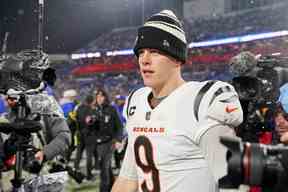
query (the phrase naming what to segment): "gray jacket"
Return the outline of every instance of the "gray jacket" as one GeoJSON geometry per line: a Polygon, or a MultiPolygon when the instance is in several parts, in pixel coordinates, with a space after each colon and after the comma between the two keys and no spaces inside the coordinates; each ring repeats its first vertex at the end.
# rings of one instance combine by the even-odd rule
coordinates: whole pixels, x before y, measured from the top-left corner
{"type": "MultiPolygon", "coordinates": [[[[65,152],[69,147],[71,143],[71,133],[69,128],[64,117],[60,107],[56,101],[55,98],[46,94],[36,94],[38,95],[26,96],[26,102],[30,109],[30,113],[27,118],[31,120],[35,119],[35,115],[39,117],[40,114],[40,122],[42,122],[43,128],[40,135],[42,135],[43,143],[42,142],[43,147],[43,151],[45,156],[45,160],[49,160],[53,159],[56,155],[64,155],[65,152]]],[[[11,123],[15,120],[16,116],[15,110],[14,112],[12,109],[8,115],[8,119],[11,123]]]]}
{"type": "MultiPolygon", "coordinates": [[[[44,152],[45,160],[50,160],[57,156],[58,155],[64,155],[71,143],[71,133],[69,128],[64,117],[60,117],[51,115],[41,115],[41,119],[40,121],[42,125],[42,129],[39,133],[37,137],[36,133],[33,137],[33,146],[42,148],[43,152],[44,152]]],[[[13,113],[11,113],[10,112],[8,120],[12,123],[14,121],[15,117],[13,113]]]]}
{"type": "Polygon", "coordinates": [[[64,155],[64,152],[67,151],[71,143],[71,133],[65,119],[61,117],[49,116],[44,115],[43,118],[44,125],[43,128],[43,133],[45,140],[46,144],[43,149],[45,157],[45,160],[50,160],[54,158],[55,156],[60,155],[64,155]]]}

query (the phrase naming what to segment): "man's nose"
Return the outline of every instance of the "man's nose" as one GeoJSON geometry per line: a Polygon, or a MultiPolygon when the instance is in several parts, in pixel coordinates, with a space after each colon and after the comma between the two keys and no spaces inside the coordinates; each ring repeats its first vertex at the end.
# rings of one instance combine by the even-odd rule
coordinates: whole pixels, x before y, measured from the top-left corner
{"type": "Polygon", "coordinates": [[[151,63],[151,56],[149,51],[145,50],[146,51],[143,51],[141,58],[141,62],[143,65],[147,65],[151,63]]]}

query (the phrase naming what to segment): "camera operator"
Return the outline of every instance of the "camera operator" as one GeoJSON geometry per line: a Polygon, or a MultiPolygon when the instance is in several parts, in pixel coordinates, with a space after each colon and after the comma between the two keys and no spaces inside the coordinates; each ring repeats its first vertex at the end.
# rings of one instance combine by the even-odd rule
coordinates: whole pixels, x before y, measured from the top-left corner
{"type": "MultiPolygon", "coordinates": [[[[7,119],[11,122],[17,121],[19,112],[18,109],[19,96],[14,93],[24,92],[30,90],[36,89],[44,83],[53,86],[56,79],[55,71],[49,67],[48,55],[38,50],[27,50],[19,52],[16,56],[11,56],[5,61],[1,67],[0,72],[1,81],[0,85],[1,89],[6,90],[7,102],[10,109],[7,119]]],[[[54,97],[48,95],[47,92],[44,91],[36,94],[26,95],[25,98],[27,112],[23,120],[39,121],[42,125],[42,130],[37,135],[38,144],[43,146],[35,153],[35,158],[42,164],[46,161],[51,160],[58,155],[64,155],[71,142],[70,136],[71,134],[64,117],[61,109],[54,97]]],[[[1,147],[3,147],[4,154],[1,154],[4,158],[15,153],[14,141],[14,137],[10,136],[1,147]]]]}
{"type": "MultiPolygon", "coordinates": [[[[288,93],[288,88],[286,83],[285,85],[280,88],[280,94],[277,105],[275,111],[275,121],[276,131],[278,135],[279,139],[280,142],[287,145],[288,143],[288,93]]],[[[285,169],[285,172],[281,174],[281,176],[276,186],[274,191],[277,192],[282,192],[287,191],[288,187],[287,183],[288,179],[288,151],[287,153],[286,151],[282,153],[282,163],[285,169]]]]}
{"type": "Polygon", "coordinates": [[[287,180],[288,182],[288,146],[287,148],[288,140],[288,88],[287,84],[280,88],[280,96],[273,111],[273,116],[277,137],[273,143],[273,145],[265,145],[257,143],[244,142],[222,138],[221,144],[222,143],[229,148],[230,153],[228,159],[228,174],[226,178],[231,184],[232,188],[239,187],[240,184],[244,184],[252,187],[251,190],[254,186],[261,187],[262,191],[277,192],[286,192],[288,188],[287,180]]]}
{"type": "Polygon", "coordinates": [[[238,127],[237,134],[240,137],[245,141],[253,142],[257,142],[265,140],[269,143],[271,139],[267,139],[273,129],[271,122],[273,121],[272,112],[273,107],[274,109],[274,104],[277,99],[278,95],[278,84],[277,73],[275,69],[273,68],[275,64],[274,60],[269,59],[265,58],[258,58],[251,52],[246,51],[240,53],[232,58],[230,61],[230,70],[234,77],[231,83],[235,88],[239,96],[240,102],[243,109],[244,115],[244,120],[242,124],[238,127]]]}
{"type": "Polygon", "coordinates": [[[113,176],[111,166],[111,160],[113,152],[113,146],[120,145],[122,134],[123,128],[120,119],[116,110],[110,103],[107,93],[102,89],[98,89],[95,94],[95,104],[90,121],[90,134],[88,135],[86,140],[87,142],[86,148],[87,152],[87,176],[88,178],[92,176],[91,174],[92,166],[91,168],[93,154],[96,148],[99,161],[100,165],[100,175],[101,179],[100,188],[100,192],[110,192],[113,182],[113,176]]]}

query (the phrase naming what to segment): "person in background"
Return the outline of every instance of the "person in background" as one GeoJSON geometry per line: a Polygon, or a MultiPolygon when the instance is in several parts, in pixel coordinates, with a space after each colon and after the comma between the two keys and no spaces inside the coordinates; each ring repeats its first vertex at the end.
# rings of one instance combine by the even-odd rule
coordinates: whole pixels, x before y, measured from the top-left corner
{"type": "Polygon", "coordinates": [[[77,95],[77,91],[73,89],[68,89],[63,92],[63,96],[61,100],[60,101],[60,105],[64,113],[65,118],[68,118],[69,113],[73,111],[75,107],[78,103],[76,99],[77,95]]]}
{"type": "Polygon", "coordinates": [[[86,139],[87,135],[89,135],[88,125],[86,122],[86,117],[92,114],[92,106],[94,99],[95,98],[91,95],[87,95],[83,103],[79,104],[79,106],[76,106],[75,110],[75,114],[77,126],[77,129],[79,133],[78,138],[78,143],[76,147],[76,157],[74,163],[74,168],[77,170],[79,170],[79,166],[82,156],[82,154],[85,148],[86,143],[86,139]]]}
{"type": "Polygon", "coordinates": [[[67,163],[70,161],[72,152],[74,151],[76,147],[76,143],[75,142],[77,137],[76,132],[77,128],[77,124],[75,122],[75,116],[73,113],[74,110],[78,103],[78,102],[76,99],[77,95],[77,91],[73,89],[68,89],[63,92],[63,96],[61,100],[60,101],[60,105],[64,114],[64,116],[66,120],[68,125],[71,132],[71,140],[72,142],[67,152],[66,157],[67,163]]]}
{"type": "Polygon", "coordinates": [[[5,100],[6,99],[1,96],[0,97],[0,116],[7,112],[7,104],[5,100]]]}
{"type": "Polygon", "coordinates": [[[123,160],[125,152],[125,149],[127,145],[127,132],[125,129],[126,120],[124,116],[123,115],[123,111],[126,97],[121,95],[116,95],[115,100],[114,106],[117,111],[123,127],[123,131],[122,136],[123,134],[122,142],[120,146],[115,146],[114,156],[115,162],[115,167],[116,169],[120,169],[121,165],[121,161],[123,160]]]}
{"type": "MultiPolygon", "coordinates": [[[[30,91],[41,90],[40,87],[44,88],[48,85],[53,86],[56,79],[55,69],[51,69],[47,53],[37,50],[24,50],[10,57],[11,62],[4,62],[0,71],[2,79],[1,84],[1,88],[8,90],[6,93],[6,100],[9,110],[7,116],[7,122],[14,122],[19,120],[19,110],[18,105],[21,101],[19,95],[13,93],[30,91]],[[15,69],[19,70],[15,73],[15,69]]],[[[26,111],[25,122],[26,120],[33,121],[40,121],[43,127],[40,131],[39,135],[35,136],[35,147],[40,149],[35,153],[35,157],[41,164],[54,158],[59,155],[63,156],[71,143],[71,134],[61,108],[55,98],[44,91],[41,92],[29,95],[25,95],[25,104],[29,110],[26,111]]],[[[17,138],[13,132],[4,142],[4,146],[1,146],[10,154],[1,154],[0,157],[14,155],[15,150],[10,151],[10,148],[14,149],[15,141],[17,138]],[[8,146],[8,150],[4,148],[8,146]]]]}
{"type": "Polygon", "coordinates": [[[288,83],[287,83],[280,87],[280,95],[278,99],[278,102],[276,106],[275,115],[275,126],[276,130],[279,140],[279,142],[286,144],[288,144],[288,83]]]}
{"type": "Polygon", "coordinates": [[[243,120],[243,114],[239,99],[234,87],[227,83],[217,81],[193,82],[187,82],[182,78],[181,69],[187,58],[187,42],[181,22],[171,10],[164,10],[159,13],[152,15],[138,30],[134,48],[134,52],[137,57],[140,71],[145,87],[131,92],[126,101],[124,112],[127,121],[126,126],[128,133],[128,145],[119,175],[113,187],[111,192],[145,192],[149,191],[162,192],[189,192],[194,190],[198,192],[218,192],[218,179],[226,174],[226,148],[219,142],[219,136],[226,135],[234,135],[234,127],[238,126],[243,120]]]}
{"type": "Polygon", "coordinates": [[[117,146],[121,143],[122,135],[123,128],[118,114],[114,107],[110,103],[109,98],[106,92],[102,89],[98,89],[95,94],[95,103],[94,110],[90,119],[88,117],[88,121],[90,121],[90,134],[86,136],[87,143],[86,147],[87,153],[87,173],[88,179],[91,175],[92,163],[91,159],[96,148],[99,161],[100,169],[100,179],[101,177],[100,186],[100,192],[110,192],[113,182],[113,176],[111,166],[111,160],[113,152],[113,145],[117,146]]]}
{"type": "MultiPolygon", "coordinates": [[[[287,145],[288,143],[288,85],[286,82],[280,89],[280,95],[278,99],[274,113],[275,129],[277,136],[277,141],[275,141],[279,144],[280,143],[287,145]]],[[[275,185],[274,189],[268,189],[262,188],[263,192],[271,192],[269,191],[278,192],[286,192],[288,187],[287,182],[288,174],[288,170],[285,170],[278,178],[277,184],[276,182],[275,185]]],[[[281,163],[285,165],[282,166],[288,168],[288,152],[284,151],[281,155],[281,159],[282,159],[281,163]]]]}

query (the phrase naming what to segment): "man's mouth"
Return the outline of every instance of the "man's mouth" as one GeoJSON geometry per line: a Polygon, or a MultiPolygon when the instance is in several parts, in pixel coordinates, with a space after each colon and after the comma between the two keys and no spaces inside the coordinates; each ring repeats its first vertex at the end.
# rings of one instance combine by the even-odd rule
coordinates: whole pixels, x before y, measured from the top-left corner
{"type": "Polygon", "coordinates": [[[151,70],[142,70],[142,73],[145,75],[153,74],[155,72],[151,70]]]}

